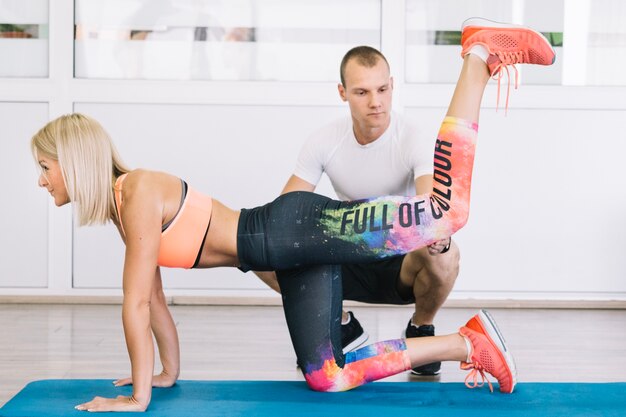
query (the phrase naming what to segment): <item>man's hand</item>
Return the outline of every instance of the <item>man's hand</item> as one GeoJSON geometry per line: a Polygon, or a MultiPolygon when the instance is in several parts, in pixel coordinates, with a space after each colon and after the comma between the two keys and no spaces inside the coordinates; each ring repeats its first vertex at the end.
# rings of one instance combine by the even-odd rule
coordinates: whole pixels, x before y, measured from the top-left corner
{"type": "Polygon", "coordinates": [[[428,246],[428,253],[432,256],[434,256],[442,253],[447,246],[448,248],[450,244],[451,246],[451,237],[449,237],[449,238],[437,241],[428,246]]]}

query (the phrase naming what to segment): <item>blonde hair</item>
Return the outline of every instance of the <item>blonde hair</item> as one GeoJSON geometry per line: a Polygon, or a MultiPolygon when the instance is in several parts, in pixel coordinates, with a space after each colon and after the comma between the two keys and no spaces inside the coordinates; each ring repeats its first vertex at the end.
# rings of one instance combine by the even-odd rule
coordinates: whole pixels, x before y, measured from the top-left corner
{"type": "Polygon", "coordinates": [[[62,116],[50,122],[35,134],[31,140],[31,149],[37,163],[38,155],[43,154],[58,161],[70,200],[75,206],[77,219],[80,226],[106,223],[117,216],[114,200],[113,187],[114,179],[130,170],[122,161],[109,135],[97,121],[85,115],[75,113],[62,116]]]}

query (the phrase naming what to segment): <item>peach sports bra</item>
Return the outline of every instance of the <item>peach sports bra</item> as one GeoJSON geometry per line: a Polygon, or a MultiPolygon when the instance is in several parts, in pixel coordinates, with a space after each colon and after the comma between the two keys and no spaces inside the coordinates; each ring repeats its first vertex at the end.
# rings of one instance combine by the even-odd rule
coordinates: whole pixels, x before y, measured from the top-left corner
{"type": "MultiPolygon", "coordinates": [[[[162,233],[157,264],[164,267],[190,268],[194,267],[198,259],[211,218],[212,210],[212,199],[198,192],[189,186],[185,197],[177,214],[162,233]]],[[[122,204],[122,185],[127,174],[123,174],[116,180],[114,191],[118,215],[122,232],[125,233],[121,220],[122,204]]]]}

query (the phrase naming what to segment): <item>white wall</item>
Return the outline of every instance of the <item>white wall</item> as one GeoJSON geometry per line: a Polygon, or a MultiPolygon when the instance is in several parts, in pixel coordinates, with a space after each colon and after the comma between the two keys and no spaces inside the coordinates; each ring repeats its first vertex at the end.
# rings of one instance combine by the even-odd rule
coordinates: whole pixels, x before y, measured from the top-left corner
{"type": "MultiPolygon", "coordinates": [[[[299,147],[310,131],[348,110],[337,98],[335,83],[275,82],[190,82],[124,81],[72,79],[72,1],[55,0],[50,17],[50,77],[46,79],[0,79],[0,138],[4,146],[0,173],[9,186],[0,204],[0,295],[101,295],[120,294],[123,246],[113,227],[74,229],[70,209],[53,207],[46,193],[36,188],[36,173],[28,147],[29,137],[48,120],[73,110],[88,113],[104,123],[129,165],[171,171],[188,180],[194,186],[234,207],[250,207],[273,199],[290,174],[299,147]]],[[[455,236],[462,248],[462,271],[451,298],[626,300],[626,257],[622,256],[626,206],[626,176],[619,161],[626,152],[626,135],[619,121],[626,116],[626,87],[566,87],[555,85],[523,86],[512,94],[508,116],[494,110],[496,89],[494,84],[487,89],[481,121],[469,225],[455,236]]],[[[420,122],[424,131],[435,136],[453,88],[448,84],[404,84],[404,31],[395,21],[403,20],[401,2],[383,1],[383,51],[390,58],[396,82],[395,109],[420,122]]],[[[276,296],[250,273],[244,274],[233,268],[207,271],[166,271],[164,275],[169,294],[222,296],[276,296]]],[[[320,191],[331,193],[327,181],[320,191]]]]}
{"type": "Polygon", "coordinates": [[[0,176],[4,185],[2,193],[2,203],[0,209],[0,286],[10,288],[47,288],[48,259],[50,252],[48,241],[47,197],[37,189],[36,184],[38,173],[29,149],[29,138],[32,134],[33,127],[43,125],[48,119],[48,109],[46,103],[0,103],[0,125],[2,150],[0,164],[0,176]]]}

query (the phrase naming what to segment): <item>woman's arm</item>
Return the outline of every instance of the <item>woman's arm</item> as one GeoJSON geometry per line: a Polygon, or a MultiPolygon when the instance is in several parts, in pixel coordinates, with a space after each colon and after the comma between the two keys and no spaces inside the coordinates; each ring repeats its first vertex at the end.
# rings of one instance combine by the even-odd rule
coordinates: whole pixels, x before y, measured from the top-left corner
{"type": "Polygon", "coordinates": [[[151,325],[151,305],[159,250],[164,201],[159,182],[148,173],[138,173],[125,180],[123,193],[124,205],[122,217],[125,233],[126,250],[123,277],[123,287],[124,297],[122,311],[122,318],[126,342],[131,364],[131,372],[133,384],[133,393],[131,397],[120,396],[114,399],[95,398],[89,403],[82,404],[76,408],[94,411],[144,411],[150,404],[154,363],[154,352],[151,325]]]}
{"type": "MultiPolygon", "coordinates": [[[[157,268],[150,309],[151,317],[151,327],[157,343],[162,367],[161,374],[152,376],[152,387],[170,387],[175,384],[180,372],[180,356],[179,341],[176,327],[168,308],[165,296],[163,292],[161,279],[160,268],[157,268]]],[[[122,386],[132,384],[132,377],[118,379],[113,383],[117,386],[122,386]]]]}
{"type": "Polygon", "coordinates": [[[178,334],[175,323],[168,308],[161,281],[160,269],[157,269],[155,284],[153,290],[151,309],[151,326],[157,342],[160,358],[162,365],[162,372],[158,375],[153,377],[152,385],[155,387],[169,387],[173,385],[178,378],[180,371],[180,354],[178,334]]]}
{"type": "Polygon", "coordinates": [[[131,363],[131,373],[133,381],[133,399],[146,408],[150,402],[154,361],[154,351],[151,327],[151,301],[154,287],[161,233],[163,199],[158,191],[159,187],[147,179],[141,178],[126,178],[124,198],[125,197],[122,221],[125,227],[126,239],[126,250],[123,283],[124,299],[122,311],[122,318],[127,347],[131,363]]]}

